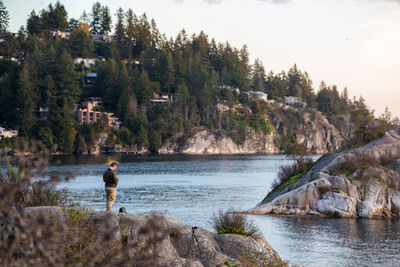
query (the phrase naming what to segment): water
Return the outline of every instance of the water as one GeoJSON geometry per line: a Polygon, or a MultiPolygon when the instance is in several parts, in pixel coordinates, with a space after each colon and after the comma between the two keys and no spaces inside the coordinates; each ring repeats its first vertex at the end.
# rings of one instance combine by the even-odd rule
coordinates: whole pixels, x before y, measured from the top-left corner
{"type": "MultiPolygon", "coordinates": [[[[69,156],[60,158],[62,166],[50,168],[73,170],[77,173],[76,179],[71,182],[59,185],[68,188],[71,197],[84,205],[91,205],[97,210],[105,210],[104,184],[102,180],[102,174],[107,166],[103,163],[117,160],[121,162],[117,172],[121,179],[118,185],[117,198],[113,209],[117,211],[119,207],[125,207],[129,213],[138,213],[149,214],[155,211],[178,218],[182,223],[212,230],[209,220],[212,214],[220,209],[244,210],[252,207],[263,199],[276,175],[278,165],[288,163],[284,156],[161,156],[145,157],[131,156],[115,157],[99,156],[101,157],[86,156],[80,157],[69,156]]],[[[293,264],[312,266],[400,266],[400,220],[366,220],[286,217],[280,216],[250,216],[256,223],[273,248],[286,260],[293,264]]]]}

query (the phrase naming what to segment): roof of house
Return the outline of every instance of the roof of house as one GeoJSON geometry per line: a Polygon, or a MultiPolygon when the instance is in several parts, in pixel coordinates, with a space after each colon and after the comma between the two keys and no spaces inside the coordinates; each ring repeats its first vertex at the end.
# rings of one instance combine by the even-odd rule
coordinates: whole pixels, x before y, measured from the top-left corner
{"type": "Polygon", "coordinates": [[[90,78],[97,78],[97,73],[87,73],[85,76],[85,77],[90,78]]]}

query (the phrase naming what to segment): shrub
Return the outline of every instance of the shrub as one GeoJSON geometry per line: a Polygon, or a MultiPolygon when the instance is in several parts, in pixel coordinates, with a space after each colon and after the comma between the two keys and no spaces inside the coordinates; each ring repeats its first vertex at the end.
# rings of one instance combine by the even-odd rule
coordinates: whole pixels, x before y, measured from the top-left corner
{"type": "Polygon", "coordinates": [[[333,170],[333,174],[338,175],[340,174],[349,175],[353,173],[358,169],[365,169],[369,167],[375,167],[379,165],[380,165],[380,161],[378,160],[374,157],[370,155],[363,153],[358,153],[346,158],[346,160],[339,163],[335,166],[333,170]]]}
{"type": "MultiPolygon", "coordinates": [[[[5,170],[0,168],[0,266],[152,266],[161,266],[157,253],[163,241],[169,233],[163,218],[156,215],[151,216],[143,226],[136,230],[140,238],[136,238],[130,242],[126,242],[128,238],[127,234],[120,239],[125,238],[125,242],[114,239],[115,230],[112,216],[106,216],[99,221],[94,222],[89,220],[87,214],[72,210],[62,209],[67,214],[69,219],[62,223],[57,223],[58,219],[43,210],[38,213],[20,212],[18,204],[15,200],[20,197],[31,204],[58,203],[63,199],[62,193],[54,190],[53,185],[60,181],[66,181],[71,178],[70,174],[63,175],[59,173],[51,174],[47,181],[32,183],[32,181],[48,175],[45,171],[49,158],[48,150],[44,147],[39,146],[34,154],[28,157],[17,155],[18,168],[8,166],[5,170]],[[104,244],[109,245],[104,252],[104,244]]],[[[28,146],[24,151],[30,151],[28,146]]]]}
{"type": "Polygon", "coordinates": [[[289,147],[285,154],[286,154],[286,157],[291,159],[295,162],[289,165],[283,165],[279,166],[278,177],[273,181],[269,195],[273,192],[280,191],[289,186],[295,183],[299,178],[310,170],[314,165],[314,161],[307,156],[308,152],[307,148],[303,145],[294,145],[289,147]]]}
{"type": "Polygon", "coordinates": [[[378,159],[366,153],[360,152],[353,155],[345,159],[346,160],[339,163],[335,166],[333,170],[333,174],[338,175],[340,174],[349,175],[353,173],[359,169],[365,169],[371,167],[376,167],[388,164],[400,158],[400,153],[391,153],[388,151],[381,153],[378,159]]]}
{"type": "Polygon", "coordinates": [[[235,213],[231,210],[225,211],[225,212],[221,210],[215,214],[211,217],[211,221],[210,223],[218,234],[234,234],[246,236],[250,237],[254,237],[260,235],[260,231],[255,225],[253,221],[248,219],[245,215],[241,214],[235,213]]]}
{"type": "Polygon", "coordinates": [[[67,197],[67,191],[65,188],[61,190],[55,190],[53,186],[42,182],[37,182],[33,184],[26,193],[26,201],[24,206],[28,207],[31,206],[59,206],[63,207],[67,206],[68,202],[67,197]]]}

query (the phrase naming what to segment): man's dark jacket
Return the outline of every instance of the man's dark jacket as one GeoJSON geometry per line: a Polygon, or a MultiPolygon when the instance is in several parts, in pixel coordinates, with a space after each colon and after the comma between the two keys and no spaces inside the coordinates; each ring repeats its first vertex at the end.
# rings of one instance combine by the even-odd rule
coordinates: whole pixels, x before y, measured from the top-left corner
{"type": "Polygon", "coordinates": [[[111,187],[115,188],[117,186],[118,180],[116,173],[112,169],[108,168],[103,174],[103,180],[105,183],[105,187],[111,187]]]}

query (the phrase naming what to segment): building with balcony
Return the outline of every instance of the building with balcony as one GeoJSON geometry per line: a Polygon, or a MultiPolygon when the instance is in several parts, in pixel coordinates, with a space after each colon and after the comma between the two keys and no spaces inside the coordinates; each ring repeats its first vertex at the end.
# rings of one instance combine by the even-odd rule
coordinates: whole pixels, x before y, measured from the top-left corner
{"type": "Polygon", "coordinates": [[[153,97],[150,101],[153,103],[164,103],[169,102],[167,101],[173,102],[173,94],[169,93],[155,93],[154,92],[153,97]]]}
{"type": "Polygon", "coordinates": [[[91,124],[101,120],[104,117],[107,121],[109,126],[115,129],[115,130],[119,130],[122,123],[121,123],[117,117],[115,117],[113,113],[103,111],[103,103],[101,98],[97,97],[90,97],[81,102],[75,106],[74,112],[78,120],[79,124],[91,124]]]}

